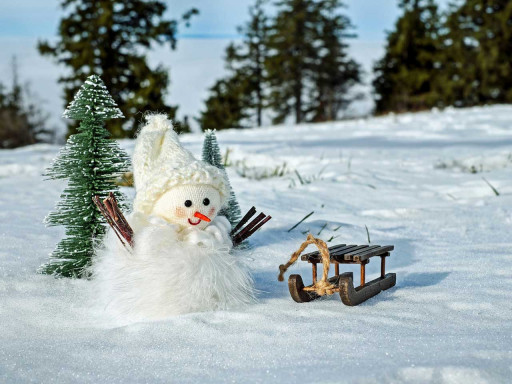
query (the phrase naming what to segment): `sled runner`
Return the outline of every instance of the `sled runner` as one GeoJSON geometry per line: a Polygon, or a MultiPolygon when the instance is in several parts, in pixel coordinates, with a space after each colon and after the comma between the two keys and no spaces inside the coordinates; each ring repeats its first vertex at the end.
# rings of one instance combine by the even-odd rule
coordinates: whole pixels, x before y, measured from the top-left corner
{"type": "Polygon", "coordinates": [[[313,284],[305,287],[301,276],[297,274],[290,275],[288,281],[289,291],[294,301],[300,303],[312,301],[324,295],[339,293],[341,300],[345,305],[354,306],[363,302],[383,291],[393,287],[396,283],[396,273],[385,273],[386,259],[395,246],[390,245],[383,246],[377,245],[355,245],[339,244],[328,248],[324,242],[309,235],[307,240],[292,257],[286,265],[281,265],[279,280],[283,280],[283,273],[298,257],[308,244],[316,244],[319,250],[301,256],[301,260],[306,261],[312,265],[312,274],[313,284]],[[365,268],[372,257],[380,257],[381,265],[381,276],[367,283],[365,279],[365,268]],[[354,287],[353,272],[340,273],[339,268],[340,264],[360,264],[360,283],[359,287],[354,287]],[[323,264],[323,276],[321,280],[317,280],[317,267],[319,263],[323,264]],[[334,264],[334,276],[328,279],[329,265],[334,264]]]}

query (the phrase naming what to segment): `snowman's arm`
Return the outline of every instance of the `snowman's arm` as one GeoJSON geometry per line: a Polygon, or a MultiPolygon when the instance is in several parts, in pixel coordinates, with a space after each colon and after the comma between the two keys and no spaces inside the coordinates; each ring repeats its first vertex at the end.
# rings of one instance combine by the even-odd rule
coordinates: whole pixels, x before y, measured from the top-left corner
{"type": "Polygon", "coordinates": [[[111,227],[118,238],[125,247],[126,245],[125,240],[129,246],[133,247],[133,230],[119,208],[117,200],[112,192],[110,192],[108,197],[102,201],[96,194],[93,198],[93,201],[105,218],[107,222],[111,227]]]}
{"type": "Polygon", "coordinates": [[[267,222],[271,219],[271,216],[267,216],[263,213],[261,213],[254,219],[250,223],[243,227],[256,212],[256,208],[252,207],[231,232],[231,237],[234,245],[236,246],[251,236],[267,222]]]}

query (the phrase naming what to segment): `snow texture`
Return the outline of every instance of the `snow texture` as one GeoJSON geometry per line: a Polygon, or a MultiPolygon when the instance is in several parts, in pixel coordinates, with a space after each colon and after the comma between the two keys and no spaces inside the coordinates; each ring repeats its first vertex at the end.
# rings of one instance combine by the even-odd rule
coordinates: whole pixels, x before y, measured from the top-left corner
{"type": "MultiPolygon", "coordinates": [[[[0,383],[49,382],[99,383],[103,382],[256,383],[322,382],[377,383],[509,383],[512,376],[512,187],[510,169],[492,165],[483,176],[501,193],[497,197],[481,175],[436,165],[458,159],[492,159],[492,164],[512,147],[512,106],[489,107],[408,114],[344,122],[272,127],[252,130],[219,132],[218,138],[221,149],[231,148],[234,158],[262,157],[284,164],[299,172],[304,182],[300,183],[295,172],[258,180],[242,178],[232,167],[226,168],[244,213],[253,205],[274,218],[252,238],[253,247],[238,256],[251,267],[260,302],[240,309],[179,315],[166,320],[119,326],[94,309],[88,297],[91,281],[52,278],[34,273],[63,234],[60,228],[45,229],[41,221],[57,200],[64,183],[59,181],[42,182],[41,174],[59,148],[39,145],[15,150],[0,150],[0,383]],[[299,305],[290,298],[286,283],[277,282],[278,268],[305,238],[308,230],[333,244],[342,242],[365,244],[367,225],[372,244],[395,244],[395,250],[387,263],[387,271],[397,273],[397,286],[356,307],[345,307],[337,297],[299,305]],[[292,232],[286,231],[312,210],[316,212],[292,232]]],[[[202,136],[188,135],[181,141],[197,156],[201,151],[202,136]]],[[[299,273],[310,283],[310,266],[300,261],[288,273],[299,273]]],[[[379,263],[373,260],[367,267],[368,280],[378,275],[379,263]]],[[[134,142],[125,140],[120,143],[131,153],[134,142]]],[[[356,267],[342,267],[343,271],[356,271],[356,267]]],[[[133,199],[133,190],[124,190],[133,199]]]]}

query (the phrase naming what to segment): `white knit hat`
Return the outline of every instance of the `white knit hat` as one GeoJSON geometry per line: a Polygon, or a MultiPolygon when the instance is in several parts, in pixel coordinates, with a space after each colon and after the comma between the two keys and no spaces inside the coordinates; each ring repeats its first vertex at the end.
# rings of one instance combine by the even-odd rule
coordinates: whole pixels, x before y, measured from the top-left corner
{"type": "Polygon", "coordinates": [[[208,185],[219,191],[223,206],[229,195],[229,188],[225,173],[216,167],[194,158],[194,156],[180,144],[177,133],[173,129],[171,121],[164,114],[155,114],[146,116],[146,124],[141,130],[137,138],[133,157],[134,181],[136,192],[134,203],[134,210],[147,214],[150,214],[155,203],[165,192],[178,185],[208,185]]]}

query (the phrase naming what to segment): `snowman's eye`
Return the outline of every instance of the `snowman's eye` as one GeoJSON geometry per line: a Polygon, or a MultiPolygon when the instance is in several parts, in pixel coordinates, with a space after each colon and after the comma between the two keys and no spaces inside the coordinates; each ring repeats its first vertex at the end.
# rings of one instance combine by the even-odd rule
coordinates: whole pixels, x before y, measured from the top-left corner
{"type": "Polygon", "coordinates": [[[184,204],[186,207],[191,207],[192,205],[192,201],[190,200],[186,200],[184,204]]]}
{"type": "Polygon", "coordinates": [[[210,204],[210,200],[207,198],[206,197],[203,201],[203,203],[206,207],[207,206],[210,204]]]}

